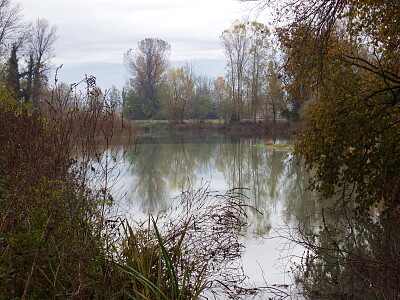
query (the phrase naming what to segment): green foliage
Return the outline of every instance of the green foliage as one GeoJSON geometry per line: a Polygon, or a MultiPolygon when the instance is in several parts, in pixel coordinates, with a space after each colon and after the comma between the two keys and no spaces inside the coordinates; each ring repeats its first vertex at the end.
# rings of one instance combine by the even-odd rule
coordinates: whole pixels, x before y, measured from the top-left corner
{"type": "MultiPolygon", "coordinates": [[[[315,19],[302,18],[298,14],[295,25],[280,29],[280,38],[287,52],[289,62],[286,66],[286,71],[290,79],[287,88],[289,94],[307,104],[307,129],[300,137],[295,153],[302,155],[308,168],[314,175],[310,183],[310,188],[318,191],[323,198],[331,197],[339,193],[347,196],[352,195],[360,210],[367,210],[372,205],[383,202],[387,208],[393,208],[400,204],[400,194],[398,190],[400,183],[400,147],[398,138],[400,131],[400,103],[399,99],[400,81],[399,56],[390,48],[393,32],[381,27],[383,23],[387,25],[386,14],[396,19],[400,16],[399,8],[388,3],[385,7],[391,10],[383,14],[382,19],[378,16],[382,10],[375,1],[364,2],[354,1],[346,2],[338,1],[337,14],[328,16],[323,23],[314,24],[315,19]],[[365,47],[362,42],[369,42],[380,40],[365,47]],[[369,8],[372,18],[366,16],[366,8],[369,8]]],[[[321,17],[332,4],[320,1],[318,8],[313,14],[321,17]]],[[[298,11],[305,12],[308,4],[304,4],[298,11]]]]}
{"type": "Polygon", "coordinates": [[[123,115],[125,118],[135,120],[145,120],[149,119],[149,111],[147,108],[146,99],[142,97],[137,93],[133,90],[129,90],[124,96],[123,115]]]}
{"type": "Polygon", "coordinates": [[[297,153],[303,155],[310,170],[315,170],[315,175],[311,182],[311,187],[319,191],[323,197],[331,197],[337,192],[337,188],[346,189],[351,185],[355,185],[356,189],[355,201],[359,204],[360,209],[366,209],[375,203],[382,201],[390,208],[400,204],[400,198],[397,190],[400,183],[399,167],[400,163],[400,147],[398,137],[400,133],[399,121],[400,103],[397,96],[392,92],[398,88],[380,73],[376,73],[362,68],[355,68],[355,62],[346,58],[353,49],[349,47],[333,48],[326,58],[326,69],[316,100],[310,104],[307,117],[308,124],[307,129],[300,137],[297,147],[297,153]]]}
{"type": "Polygon", "coordinates": [[[194,107],[195,117],[196,119],[204,121],[206,118],[210,116],[213,108],[212,102],[210,98],[206,96],[197,94],[194,99],[194,107]]]}

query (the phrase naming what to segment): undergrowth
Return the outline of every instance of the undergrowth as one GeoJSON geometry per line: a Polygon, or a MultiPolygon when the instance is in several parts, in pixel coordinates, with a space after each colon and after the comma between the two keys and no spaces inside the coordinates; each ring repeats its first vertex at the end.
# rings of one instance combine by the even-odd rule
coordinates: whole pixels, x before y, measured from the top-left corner
{"type": "Polygon", "coordinates": [[[107,298],[119,294],[118,288],[109,284],[117,275],[107,260],[102,259],[102,212],[98,202],[102,195],[86,186],[82,174],[69,171],[73,163],[70,153],[71,142],[66,139],[57,123],[28,106],[21,103],[3,88],[0,92],[0,171],[0,287],[0,299],[90,298],[97,294],[107,298]]]}
{"type": "Polygon", "coordinates": [[[114,201],[110,191],[116,179],[110,176],[116,158],[109,155],[105,149],[109,148],[115,136],[131,136],[133,128],[124,123],[106,96],[89,86],[86,95],[77,96],[71,89],[68,97],[57,92],[57,85],[52,98],[37,108],[23,103],[3,87],[0,91],[0,299],[202,299],[204,291],[210,290],[213,295],[225,294],[236,295],[236,287],[244,280],[240,259],[243,249],[238,238],[246,217],[240,191],[232,190],[223,195],[210,195],[207,186],[184,193],[164,216],[150,217],[147,223],[139,224],[110,215],[114,201]],[[93,184],[94,180],[89,176],[95,176],[98,184],[93,184]],[[95,165],[100,171],[93,172],[95,165]]]}

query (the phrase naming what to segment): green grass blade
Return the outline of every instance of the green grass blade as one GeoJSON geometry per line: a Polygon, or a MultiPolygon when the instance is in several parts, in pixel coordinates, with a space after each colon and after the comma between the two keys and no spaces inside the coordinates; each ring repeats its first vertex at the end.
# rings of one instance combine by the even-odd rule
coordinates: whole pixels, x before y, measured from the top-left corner
{"type": "Polygon", "coordinates": [[[134,276],[141,282],[146,286],[156,295],[160,295],[163,299],[168,300],[168,299],[162,291],[152,282],[146,277],[142,274],[133,268],[125,264],[116,262],[114,261],[115,264],[120,267],[126,272],[134,276]]]}
{"type": "Polygon", "coordinates": [[[184,299],[186,290],[186,283],[189,278],[190,277],[188,273],[188,269],[186,267],[184,274],[182,282],[182,286],[181,291],[179,297],[179,299],[184,299]]]}
{"type": "Polygon", "coordinates": [[[167,268],[171,282],[174,296],[174,298],[178,299],[179,297],[179,287],[177,278],[176,273],[169,254],[164,245],[163,240],[153,217],[151,217],[152,219],[153,226],[156,233],[156,236],[160,246],[167,268]]]}

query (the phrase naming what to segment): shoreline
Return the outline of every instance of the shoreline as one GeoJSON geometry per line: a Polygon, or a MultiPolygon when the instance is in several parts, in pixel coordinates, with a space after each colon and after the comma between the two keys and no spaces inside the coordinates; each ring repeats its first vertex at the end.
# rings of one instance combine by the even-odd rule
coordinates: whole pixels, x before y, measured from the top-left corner
{"type": "Polygon", "coordinates": [[[216,120],[207,120],[203,122],[197,122],[190,120],[184,123],[174,123],[164,120],[132,120],[132,125],[138,128],[139,132],[142,134],[158,134],[176,132],[202,133],[207,132],[213,133],[214,132],[236,135],[255,136],[268,136],[275,135],[284,136],[288,138],[292,138],[300,133],[304,128],[304,121],[293,122],[284,120],[278,120],[275,124],[272,120],[262,121],[245,121],[227,124],[216,120]]]}

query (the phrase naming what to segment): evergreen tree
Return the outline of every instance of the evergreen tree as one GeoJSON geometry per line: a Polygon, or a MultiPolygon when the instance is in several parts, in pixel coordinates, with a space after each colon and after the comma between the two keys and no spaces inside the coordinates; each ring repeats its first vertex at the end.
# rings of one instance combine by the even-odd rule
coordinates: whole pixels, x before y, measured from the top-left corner
{"type": "Polygon", "coordinates": [[[17,47],[14,43],[11,50],[11,54],[7,64],[6,81],[6,86],[10,89],[18,96],[21,94],[21,89],[19,80],[20,76],[18,68],[17,47]]]}

